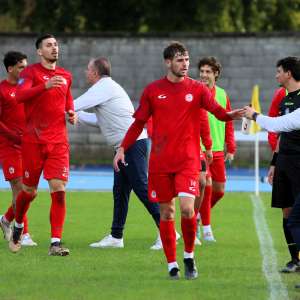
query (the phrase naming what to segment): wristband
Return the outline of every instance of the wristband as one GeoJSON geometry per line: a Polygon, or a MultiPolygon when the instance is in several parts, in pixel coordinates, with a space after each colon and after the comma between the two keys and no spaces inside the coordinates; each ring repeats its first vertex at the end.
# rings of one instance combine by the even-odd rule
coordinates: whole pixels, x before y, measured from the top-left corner
{"type": "Polygon", "coordinates": [[[252,115],[252,120],[256,121],[257,117],[259,114],[260,113],[254,112],[252,115]]]}
{"type": "Polygon", "coordinates": [[[278,155],[278,152],[274,152],[273,155],[270,165],[271,166],[275,166],[276,164],[277,159],[278,155]]]}

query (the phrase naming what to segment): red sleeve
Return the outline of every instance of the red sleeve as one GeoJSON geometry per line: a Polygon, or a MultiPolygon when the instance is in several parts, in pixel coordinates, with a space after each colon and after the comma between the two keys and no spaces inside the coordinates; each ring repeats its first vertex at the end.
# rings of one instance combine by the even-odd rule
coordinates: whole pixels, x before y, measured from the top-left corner
{"type": "Polygon", "coordinates": [[[211,150],[212,144],[212,140],[210,134],[210,128],[209,124],[207,111],[206,111],[203,109],[201,109],[200,118],[200,134],[201,140],[206,150],[211,150]]]}
{"type": "Polygon", "coordinates": [[[46,90],[45,85],[44,83],[33,87],[33,83],[32,74],[31,70],[27,69],[25,69],[25,70],[21,72],[16,91],[16,99],[18,103],[24,102],[36,96],[42,92],[46,90]]]}
{"type": "Polygon", "coordinates": [[[143,121],[146,123],[150,117],[152,113],[151,110],[150,100],[149,93],[149,88],[146,88],[143,93],[141,97],[139,105],[133,116],[136,119],[143,121]]]}
{"type": "MultiPolygon", "coordinates": [[[[286,95],[286,91],[284,88],[280,88],[275,91],[272,101],[270,106],[268,115],[272,117],[275,117],[279,115],[279,106],[282,100],[286,95]]],[[[277,145],[278,135],[277,133],[272,132],[268,132],[268,142],[273,152],[275,151],[277,145]]]]}
{"type": "Polygon", "coordinates": [[[121,147],[123,147],[125,151],[133,144],[141,133],[144,127],[145,123],[146,122],[136,119],[135,120],[129,128],[121,144],[121,147]]]}
{"type": "MultiPolygon", "coordinates": [[[[226,149],[228,153],[234,154],[236,150],[236,145],[234,135],[234,128],[233,121],[227,121],[225,125],[225,139],[226,149]]],[[[231,111],[231,106],[229,97],[227,95],[226,110],[231,111]]]]}
{"type": "Polygon", "coordinates": [[[66,98],[66,105],[65,109],[67,113],[70,110],[74,111],[74,103],[71,91],[72,80],[70,80],[70,82],[67,93],[66,98]]]}
{"type": "Polygon", "coordinates": [[[2,111],[2,104],[1,93],[0,96],[0,134],[1,134],[7,138],[8,140],[12,140],[15,143],[20,145],[21,139],[20,135],[16,132],[10,129],[3,123],[1,119],[2,111]]]}
{"type": "Polygon", "coordinates": [[[217,103],[209,89],[203,84],[201,84],[201,91],[200,106],[210,112],[218,119],[222,121],[229,121],[233,119],[228,115],[226,110],[221,106],[217,103]]]}
{"type": "Polygon", "coordinates": [[[152,118],[151,116],[148,120],[146,125],[147,129],[147,133],[149,138],[152,138],[153,130],[153,125],[152,118]]]}

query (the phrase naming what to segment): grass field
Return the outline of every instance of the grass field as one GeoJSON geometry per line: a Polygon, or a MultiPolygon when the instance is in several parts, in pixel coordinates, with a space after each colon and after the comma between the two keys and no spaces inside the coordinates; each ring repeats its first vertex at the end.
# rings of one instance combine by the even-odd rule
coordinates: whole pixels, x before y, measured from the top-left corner
{"type": "MultiPolygon", "coordinates": [[[[10,300],[29,299],[56,299],[149,299],[153,300],[168,299],[205,299],[254,299],[258,300],[270,298],[269,288],[262,269],[262,258],[253,218],[253,209],[249,193],[229,193],[213,211],[213,226],[217,244],[204,244],[196,249],[196,258],[200,276],[197,280],[189,281],[182,279],[176,282],[168,280],[165,260],[162,252],[148,250],[158,234],[146,211],[135,197],[131,199],[124,239],[125,249],[89,249],[88,244],[99,239],[109,232],[111,223],[112,209],[111,193],[81,192],[68,192],[68,211],[63,242],[72,250],[70,257],[49,257],[47,253],[49,242],[49,224],[48,220],[50,200],[47,192],[41,192],[33,203],[29,213],[30,229],[39,246],[34,248],[22,248],[21,252],[15,255],[10,253],[4,240],[0,240],[0,299],[10,300]]],[[[262,194],[262,200],[266,209],[265,214],[268,226],[272,235],[278,260],[278,266],[282,266],[289,258],[283,239],[281,225],[281,214],[279,210],[269,208],[269,194],[262,194]]],[[[300,299],[300,294],[293,287],[300,279],[299,274],[283,275],[281,279],[288,289],[289,299],[300,299]]],[[[1,213],[5,210],[9,202],[9,192],[1,192],[1,213]]],[[[180,240],[177,255],[182,268],[182,240],[180,240]]],[[[180,230],[179,222],[176,229],[180,230]]]]}

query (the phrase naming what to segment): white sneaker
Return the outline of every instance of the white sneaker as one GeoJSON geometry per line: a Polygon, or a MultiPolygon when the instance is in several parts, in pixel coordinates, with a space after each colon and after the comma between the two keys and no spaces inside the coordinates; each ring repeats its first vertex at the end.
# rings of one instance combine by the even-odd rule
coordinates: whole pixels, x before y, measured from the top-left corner
{"type": "MultiPolygon", "coordinates": [[[[152,250],[159,250],[163,249],[163,247],[160,235],[159,233],[158,236],[155,242],[150,248],[152,250]]],[[[176,240],[177,242],[180,238],[181,237],[179,233],[176,230],[176,240]]]]}
{"type": "Polygon", "coordinates": [[[25,233],[27,234],[22,235],[21,241],[21,245],[24,246],[37,246],[37,243],[33,241],[29,233],[25,233]]]}
{"type": "Polygon", "coordinates": [[[200,241],[201,237],[201,230],[200,219],[197,219],[196,235],[196,236],[200,241]]]}
{"type": "Polygon", "coordinates": [[[196,237],[194,243],[194,245],[201,246],[202,244],[200,240],[196,237]]]}
{"type": "Polygon", "coordinates": [[[5,239],[8,241],[10,240],[12,234],[12,230],[11,225],[10,223],[3,220],[3,216],[1,214],[0,219],[0,226],[3,232],[4,238],[5,239]]]}
{"type": "Polygon", "coordinates": [[[205,241],[212,242],[216,242],[216,239],[214,237],[212,232],[210,231],[203,233],[203,240],[205,241]]]}
{"type": "Polygon", "coordinates": [[[89,246],[93,248],[109,248],[107,247],[116,248],[124,248],[124,245],[123,238],[119,239],[112,237],[112,235],[107,235],[109,236],[106,236],[101,240],[99,242],[91,243],[89,246]]]}

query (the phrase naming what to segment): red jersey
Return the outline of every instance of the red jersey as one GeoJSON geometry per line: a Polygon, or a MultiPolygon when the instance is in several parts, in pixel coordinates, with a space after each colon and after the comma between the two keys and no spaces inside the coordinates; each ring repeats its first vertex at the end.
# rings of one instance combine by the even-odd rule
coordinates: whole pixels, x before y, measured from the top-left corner
{"type": "Polygon", "coordinates": [[[23,104],[18,104],[16,100],[16,89],[17,85],[13,85],[6,80],[3,80],[0,84],[0,122],[2,126],[1,130],[4,134],[0,134],[0,148],[1,150],[10,144],[13,145],[14,143],[9,135],[5,135],[5,126],[8,130],[7,132],[17,136],[21,136],[25,126],[25,121],[24,108],[23,104]]]}
{"type": "MultiPolygon", "coordinates": [[[[279,106],[282,100],[286,95],[286,89],[284,88],[280,88],[275,91],[268,114],[271,117],[275,117],[279,116],[279,106]]],[[[277,133],[272,132],[268,132],[268,141],[272,151],[275,151],[277,143],[278,135],[277,133]]]]}
{"type": "Polygon", "coordinates": [[[139,130],[134,131],[134,126],[139,123],[139,129],[152,116],[153,123],[152,146],[149,165],[149,172],[156,173],[171,173],[183,170],[188,170],[192,172],[198,172],[200,169],[200,127],[201,107],[215,114],[219,119],[226,120],[231,120],[224,109],[213,99],[209,90],[205,85],[187,77],[183,81],[175,83],[171,82],[165,77],[152,83],[146,87],[141,98],[139,107],[133,116],[136,118],[135,125],[132,125],[125,137],[122,146],[126,150],[134,139],[139,130]]]}
{"type": "Polygon", "coordinates": [[[26,119],[26,127],[24,132],[23,141],[31,143],[40,143],[44,144],[55,143],[62,143],[67,142],[67,132],[65,116],[66,111],[70,110],[74,110],[73,99],[71,93],[72,76],[69,72],[60,67],[57,67],[53,70],[47,69],[39,63],[27,67],[21,72],[16,94],[16,98],[19,103],[24,102],[24,106],[26,119]],[[65,79],[65,83],[61,87],[57,87],[48,89],[45,88],[45,84],[52,76],[61,76],[65,79]]]}

